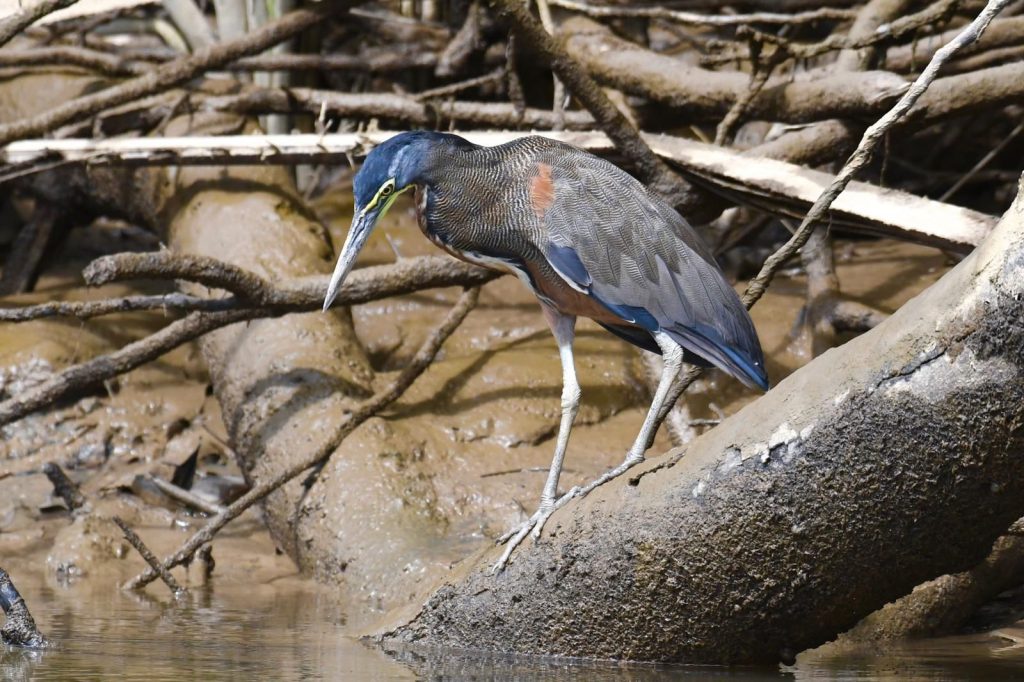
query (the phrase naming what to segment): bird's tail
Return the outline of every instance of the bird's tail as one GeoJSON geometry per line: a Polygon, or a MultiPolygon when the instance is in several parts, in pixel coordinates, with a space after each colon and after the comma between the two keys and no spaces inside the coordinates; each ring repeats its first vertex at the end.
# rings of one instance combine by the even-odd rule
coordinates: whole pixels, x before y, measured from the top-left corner
{"type": "Polygon", "coordinates": [[[705,359],[710,363],[724,370],[750,388],[766,391],[770,388],[760,347],[755,338],[752,352],[732,346],[725,341],[718,332],[711,328],[702,326],[697,329],[679,326],[662,329],[686,350],[705,359]]]}

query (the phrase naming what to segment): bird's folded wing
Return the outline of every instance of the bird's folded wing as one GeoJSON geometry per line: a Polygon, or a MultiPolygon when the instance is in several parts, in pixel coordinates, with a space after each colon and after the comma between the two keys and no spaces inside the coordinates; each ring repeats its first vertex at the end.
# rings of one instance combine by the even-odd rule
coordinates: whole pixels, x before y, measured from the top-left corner
{"type": "Polygon", "coordinates": [[[573,287],[589,295],[626,322],[650,331],[663,330],[688,350],[725,369],[747,383],[765,384],[762,354],[754,327],[745,308],[704,245],[685,219],[628,174],[600,158],[555,150],[543,161],[552,167],[553,199],[541,218],[546,232],[540,248],[555,271],[573,287]]]}

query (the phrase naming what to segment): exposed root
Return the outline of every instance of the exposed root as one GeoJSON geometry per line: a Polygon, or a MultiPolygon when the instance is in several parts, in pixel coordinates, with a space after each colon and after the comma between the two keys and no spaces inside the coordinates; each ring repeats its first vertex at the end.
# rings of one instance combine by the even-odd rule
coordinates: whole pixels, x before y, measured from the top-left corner
{"type": "MultiPolygon", "coordinates": [[[[190,561],[196,551],[209,542],[223,527],[250,507],[305,471],[327,460],[354,429],[399,398],[430,364],[443,343],[457,328],[477,303],[479,296],[479,286],[464,291],[445,319],[425,340],[411,361],[393,382],[356,407],[341,424],[325,444],[274,476],[259,482],[244,495],[210,520],[172,555],[159,564],[162,569],[167,570],[190,561]]],[[[139,589],[158,577],[157,571],[151,568],[126,583],[125,589],[139,589]]]]}
{"type": "Polygon", "coordinates": [[[0,643],[9,646],[33,649],[40,649],[49,647],[50,643],[38,629],[32,616],[26,604],[14,585],[6,571],[0,568],[0,605],[5,613],[6,621],[0,631],[0,643]]]}

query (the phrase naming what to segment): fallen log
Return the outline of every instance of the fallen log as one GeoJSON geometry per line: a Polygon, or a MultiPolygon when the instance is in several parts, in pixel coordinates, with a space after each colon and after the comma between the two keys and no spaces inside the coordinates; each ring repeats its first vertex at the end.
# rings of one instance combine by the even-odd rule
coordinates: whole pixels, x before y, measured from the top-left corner
{"type": "Polygon", "coordinates": [[[750,663],[791,660],[796,652],[827,642],[872,611],[935,576],[971,569],[989,553],[993,543],[1024,511],[1024,374],[1024,196],[1020,195],[988,239],[944,278],[873,330],[816,359],[684,450],[648,466],[628,480],[617,480],[554,514],[540,541],[521,550],[502,574],[488,571],[500,551],[495,548],[456,568],[413,617],[381,628],[392,641],[508,652],[681,662],[750,663]]]}

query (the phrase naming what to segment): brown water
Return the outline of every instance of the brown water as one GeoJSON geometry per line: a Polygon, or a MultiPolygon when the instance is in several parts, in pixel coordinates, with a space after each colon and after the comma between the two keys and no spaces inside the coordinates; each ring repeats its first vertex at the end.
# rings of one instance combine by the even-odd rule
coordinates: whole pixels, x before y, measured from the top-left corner
{"type": "Polygon", "coordinates": [[[285,578],[282,585],[253,586],[240,581],[219,581],[179,602],[115,590],[91,591],[74,587],[34,586],[22,590],[47,634],[59,643],[58,649],[40,652],[0,649],[0,678],[7,680],[190,680],[251,679],[258,676],[276,679],[498,679],[565,678],[615,680],[723,677],[752,680],[771,679],[941,680],[960,679],[1021,679],[1024,675],[1024,648],[1008,638],[989,634],[953,637],[894,646],[833,649],[825,648],[804,654],[793,667],[733,668],[702,666],[633,666],[577,661],[543,661],[506,657],[482,657],[450,652],[386,652],[347,635],[345,609],[306,582],[285,578]]]}

